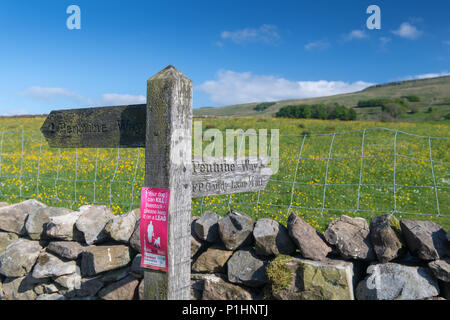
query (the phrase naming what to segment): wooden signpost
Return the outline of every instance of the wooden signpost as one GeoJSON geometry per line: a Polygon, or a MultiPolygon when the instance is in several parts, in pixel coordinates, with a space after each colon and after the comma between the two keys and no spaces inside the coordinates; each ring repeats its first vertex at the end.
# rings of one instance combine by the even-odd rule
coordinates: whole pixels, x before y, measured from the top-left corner
{"type": "Polygon", "coordinates": [[[272,172],[265,158],[243,159],[201,159],[201,161],[192,160],[192,81],[172,66],[168,66],[147,81],[147,105],[135,105],[52,111],[41,127],[41,131],[51,147],[70,148],[145,147],[145,170],[144,187],[154,190],[170,190],[168,206],[168,271],[146,269],[144,276],[144,299],[190,299],[190,231],[191,197],[226,194],[263,190],[271,176],[272,172]]]}

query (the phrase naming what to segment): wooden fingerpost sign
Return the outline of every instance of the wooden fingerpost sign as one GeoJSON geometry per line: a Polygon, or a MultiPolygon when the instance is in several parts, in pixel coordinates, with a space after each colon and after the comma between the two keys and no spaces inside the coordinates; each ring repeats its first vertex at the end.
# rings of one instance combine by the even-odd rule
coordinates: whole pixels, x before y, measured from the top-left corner
{"type": "Polygon", "coordinates": [[[195,197],[258,191],[264,189],[273,171],[265,156],[238,160],[234,158],[228,159],[202,157],[192,160],[192,81],[172,66],[168,66],[147,81],[147,105],[116,106],[52,111],[42,125],[41,131],[51,147],[64,148],[78,148],[145,147],[145,177],[141,195],[141,264],[146,270],[144,274],[144,299],[190,299],[190,232],[191,198],[195,197]]]}
{"type": "MultiPolygon", "coordinates": [[[[191,169],[192,147],[192,81],[170,65],[147,81],[147,113],[146,146],[145,175],[143,192],[152,192],[163,196],[164,200],[158,202],[164,207],[163,201],[167,201],[167,221],[154,221],[163,229],[165,223],[168,230],[166,271],[145,269],[144,278],[144,299],[190,299],[190,227],[191,205],[191,169]]],[[[159,239],[157,233],[153,238],[159,239]]],[[[152,230],[157,230],[155,225],[152,230]]],[[[161,243],[161,248],[165,245],[161,243]]]]}

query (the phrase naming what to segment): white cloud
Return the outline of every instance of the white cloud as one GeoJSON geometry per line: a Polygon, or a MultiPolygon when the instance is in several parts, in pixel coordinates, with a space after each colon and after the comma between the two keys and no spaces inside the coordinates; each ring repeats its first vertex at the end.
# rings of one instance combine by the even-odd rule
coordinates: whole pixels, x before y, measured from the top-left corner
{"type": "Polygon", "coordinates": [[[418,37],[423,33],[419,30],[413,25],[408,22],[403,22],[397,30],[390,31],[394,34],[401,37],[413,40],[418,38],[418,37]]]}
{"type": "Polygon", "coordinates": [[[4,116],[13,116],[26,115],[31,114],[28,110],[24,109],[12,109],[7,111],[2,114],[4,116]]]}
{"type": "Polygon", "coordinates": [[[312,42],[306,44],[304,47],[305,49],[309,51],[314,49],[323,50],[329,47],[330,46],[329,42],[320,40],[312,42]]]}
{"type": "Polygon", "coordinates": [[[443,41],[444,44],[449,45],[450,45],[450,40],[446,40],[448,41],[443,41]]]}
{"type": "Polygon", "coordinates": [[[79,95],[78,95],[74,92],[68,90],[64,88],[53,88],[36,86],[32,86],[25,90],[26,91],[21,92],[21,95],[35,99],[48,100],[52,98],[58,97],[64,97],[79,98],[79,95]]]}
{"type": "Polygon", "coordinates": [[[324,80],[316,81],[292,81],[271,75],[255,75],[250,72],[243,72],[241,73],[228,70],[220,70],[217,75],[218,79],[207,81],[195,88],[208,94],[211,102],[221,105],[246,103],[260,101],[269,101],[318,97],[358,91],[372,85],[372,83],[361,81],[350,83],[342,81],[328,81],[324,80]]]}
{"type": "Polygon", "coordinates": [[[379,39],[382,45],[385,45],[391,41],[391,39],[387,37],[380,37],[380,39],[379,39]]]}
{"type": "Polygon", "coordinates": [[[367,35],[364,30],[353,30],[348,34],[344,36],[345,40],[350,41],[356,39],[362,39],[367,38],[367,35]]]}
{"type": "Polygon", "coordinates": [[[146,97],[142,95],[136,95],[112,93],[108,93],[102,94],[100,99],[92,99],[81,95],[73,91],[63,88],[52,88],[36,86],[33,86],[20,93],[22,95],[33,99],[42,100],[48,100],[59,97],[68,98],[73,101],[81,105],[117,105],[140,104],[146,103],[146,97]]]}
{"type": "Polygon", "coordinates": [[[115,93],[107,93],[102,95],[101,102],[103,104],[118,105],[139,104],[145,104],[146,102],[146,97],[142,95],[117,94],[115,93]]]}
{"type": "Polygon", "coordinates": [[[446,76],[450,75],[450,73],[447,71],[443,71],[439,73],[430,73],[415,75],[411,75],[401,78],[401,80],[416,80],[432,78],[446,76]]]}
{"type": "Polygon", "coordinates": [[[256,42],[268,44],[273,44],[280,40],[280,37],[277,30],[278,30],[277,26],[265,24],[258,28],[246,28],[241,30],[231,31],[223,31],[221,34],[221,38],[226,40],[228,39],[237,44],[241,44],[251,42],[256,42]]]}

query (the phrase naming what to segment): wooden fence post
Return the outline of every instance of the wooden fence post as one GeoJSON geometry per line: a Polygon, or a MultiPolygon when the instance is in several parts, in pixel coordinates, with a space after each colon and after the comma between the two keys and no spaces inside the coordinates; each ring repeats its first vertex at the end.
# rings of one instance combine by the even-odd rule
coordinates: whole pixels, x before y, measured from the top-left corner
{"type": "Polygon", "coordinates": [[[191,197],[192,122],[192,81],[172,66],[168,66],[157,74],[149,79],[147,83],[146,145],[145,156],[145,187],[170,189],[168,220],[168,272],[146,269],[144,275],[144,298],[150,300],[185,300],[190,299],[190,231],[191,197]]]}

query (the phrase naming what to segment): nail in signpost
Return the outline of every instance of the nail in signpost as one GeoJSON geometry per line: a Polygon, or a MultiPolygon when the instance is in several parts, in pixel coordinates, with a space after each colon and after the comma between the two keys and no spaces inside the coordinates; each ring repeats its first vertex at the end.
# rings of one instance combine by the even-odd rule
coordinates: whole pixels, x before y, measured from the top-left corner
{"type": "Polygon", "coordinates": [[[147,81],[147,104],[52,111],[48,116],[42,126],[41,131],[51,147],[70,148],[145,147],[145,176],[141,196],[141,242],[142,258],[141,265],[146,268],[144,275],[144,299],[190,299],[190,232],[191,198],[196,197],[263,190],[271,176],[272,172],[266,158],[249,158],[241,160],[231,159],[202,159],[198,161],[192,159],[192,81],[172,66],[168,66],[147,81]]]}

